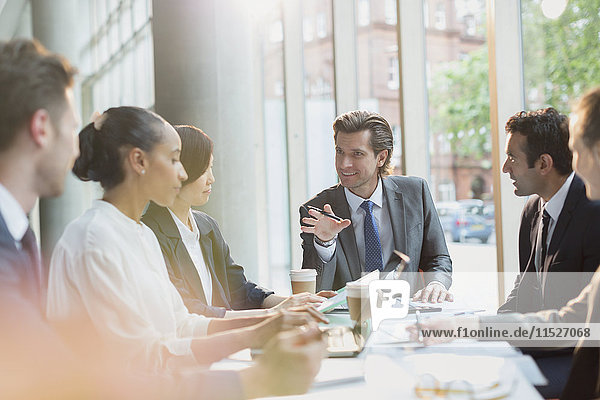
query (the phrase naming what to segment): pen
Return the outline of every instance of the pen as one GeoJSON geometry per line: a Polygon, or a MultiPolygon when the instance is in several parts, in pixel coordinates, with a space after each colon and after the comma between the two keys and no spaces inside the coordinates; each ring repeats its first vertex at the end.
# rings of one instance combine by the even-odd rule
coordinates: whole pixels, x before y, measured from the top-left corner
{"type": "Polygon", "coordinates": [[[420,343],[422,343],[423,340],[421,327],[420,320],[420,312],[417,310],[415,314],[416,318],[416,326],[418,334],[418,339],[416,340],[420,343]]]}
{"type": "Polygon", "coordinates": [[[306,206],[302,206],[306,209],[309,210],[311,209],[320,213],[325,216],[326,216],[338,222],[343,220],[343,218],[341,218],[332,214],[326,212],[318,208],[313,206],[308,205],[306,206]]]}
{"type": "Polygon", "coordinates": [[[410,257],[403,253],[397,250],[393,250],[394,253],[400,258],[400,262],[394,271],[394,279],[400,279],[401,274],[404,270],[410,261],[410,257]]]}
{"type": "Polygon", "coordinates": [[[466,315],[473,315],[473,314],[486,311],[485,309],[479,309],[481,310],[466,311],[458,312],[452,315],[455,315],[453,316],[466,315]]]}

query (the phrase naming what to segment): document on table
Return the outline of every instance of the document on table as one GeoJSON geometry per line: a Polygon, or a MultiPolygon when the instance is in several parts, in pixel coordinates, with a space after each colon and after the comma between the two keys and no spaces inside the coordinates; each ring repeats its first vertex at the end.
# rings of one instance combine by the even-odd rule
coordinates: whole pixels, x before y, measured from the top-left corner
{"type": "Polygon", "coordinates": [[[325,313],[331,311],[337,307],[343,307],[347,304],[345,287],[337,291],[337,294],[333,297],[328,299],[322,303],[317,308],[318,311],[325,313]]]}

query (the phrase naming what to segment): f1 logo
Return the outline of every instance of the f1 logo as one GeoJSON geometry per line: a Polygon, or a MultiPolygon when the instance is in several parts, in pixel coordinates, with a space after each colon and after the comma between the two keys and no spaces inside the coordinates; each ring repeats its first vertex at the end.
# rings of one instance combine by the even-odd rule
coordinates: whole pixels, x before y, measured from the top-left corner
{"type": "Polygon", "coordinates": [[[381,321],[387,319],[400,319],[405,317],[408,313],[410,294],[410,286],[408,282],[403,280],[376,280],[369,283],[369,296],[371,308],[372,326],[373,331],[377,330],[381,321]]]}

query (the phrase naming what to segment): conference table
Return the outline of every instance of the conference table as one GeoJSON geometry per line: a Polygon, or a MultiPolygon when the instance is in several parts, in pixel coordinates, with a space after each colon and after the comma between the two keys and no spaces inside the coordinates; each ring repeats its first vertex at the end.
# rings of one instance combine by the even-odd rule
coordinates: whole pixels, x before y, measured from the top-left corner
{"type": "MultiPolygon", "coordinates": [[[[404,326],[414,323],[416,316],[410,314],[401,320],[386,320],[368,336],[363,350],[357,356],[342,358],[325,358],[322,362],[321,369],[308,393],[302,395],[279,397],[285,399],[369,399],[374,396],[378,399],[434,399],[449,398],[472,399],[542,399],[533,385],[543,384],[545,379],[530,356],[525,355],[505,342],[477,342],[473,340],[465,340],[426,347],[419,343],[410,342],[404,333],[404,326]],[[468,391],[458,395],[466,386],[468,391]]],[[[238,369],[246,367],[252,363],[249,349],[245,350],[213,365],[211,369],[238,369]]],[[[453,303],[443,303],[441,311],[434,316],[453,315],[476,310],[453,303]]],[[[352,326],[349,315],[343,312],[328,315],[331,326],[352,326]]]]}

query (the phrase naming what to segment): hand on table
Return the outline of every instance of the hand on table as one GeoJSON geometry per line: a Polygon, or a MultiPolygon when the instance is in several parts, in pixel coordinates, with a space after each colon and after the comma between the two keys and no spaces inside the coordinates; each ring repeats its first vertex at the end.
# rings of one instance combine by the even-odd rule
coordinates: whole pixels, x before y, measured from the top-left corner
{"type": "Polygon", "coordinates": [[[454,301],[454,297],[445,287],[442,283],[434,281],[429,283],[426,287],[416,292],[413,297],[413,300],[418,301],[434,303],[439,303],[445,301],[454,301]]]}
{"type": "Polygon", "coordinates": [[[317,296],[320,296],[326,298],[331,298],[337,295],[338,293],[334,291],[328,290],[322,290],[317,293],[317,296]]]}
{"type": "Polygon", "coordinates": [[[315,326],[311,326],[280,333],[266,344],[263,355],[259,357],[255,365],[241,372],[242,381],[247,397],[252,398],[257,397],[302,394],[308,390],[320,368],[321,361],[325,354],[326,344],[322,337],[321,331],[315,326]]]}
{"type": "Polygon", "coordinates": [[[252,329],[252,337],[250,346],[254,348],[262,348],[268,340],[281,331],[289,330],[296,327],[300,327],[313,326],[320,322],[329,323],[325,315],[308,305],[298,306],[283,310],[276,311],[274,315],[248,329],[252,329]]]}
{"type": "Polygon", "coordinates": [[[287,298],[271,308],[276,311],[286,309],[293,307],[301,306],[306,305],[319,306],[322,302],[326,300],[328,291],[322,291],[315,295],[310,293],[306,292],[295,294],[287,298]],[[320,295],[324,292],[325,296],[320,295]]]}
{"type": "MultiPolygon", "coordinates": [[[[303,225],[301,227],[301,232],[313,234],[319,239],[324,242],[330,241],[340,232],[347,227],[351,225],[351,220],[347,219],[342,219],[341,221],[337,221],[322,214],[315,210],[310,209],[308,212],[310,216],[302,218],[302,222],[309,226],[303,225]]],[[[329,204],[325,204],[323,210],[328,213],[334,215],[331,207],[329,204]]]]}

